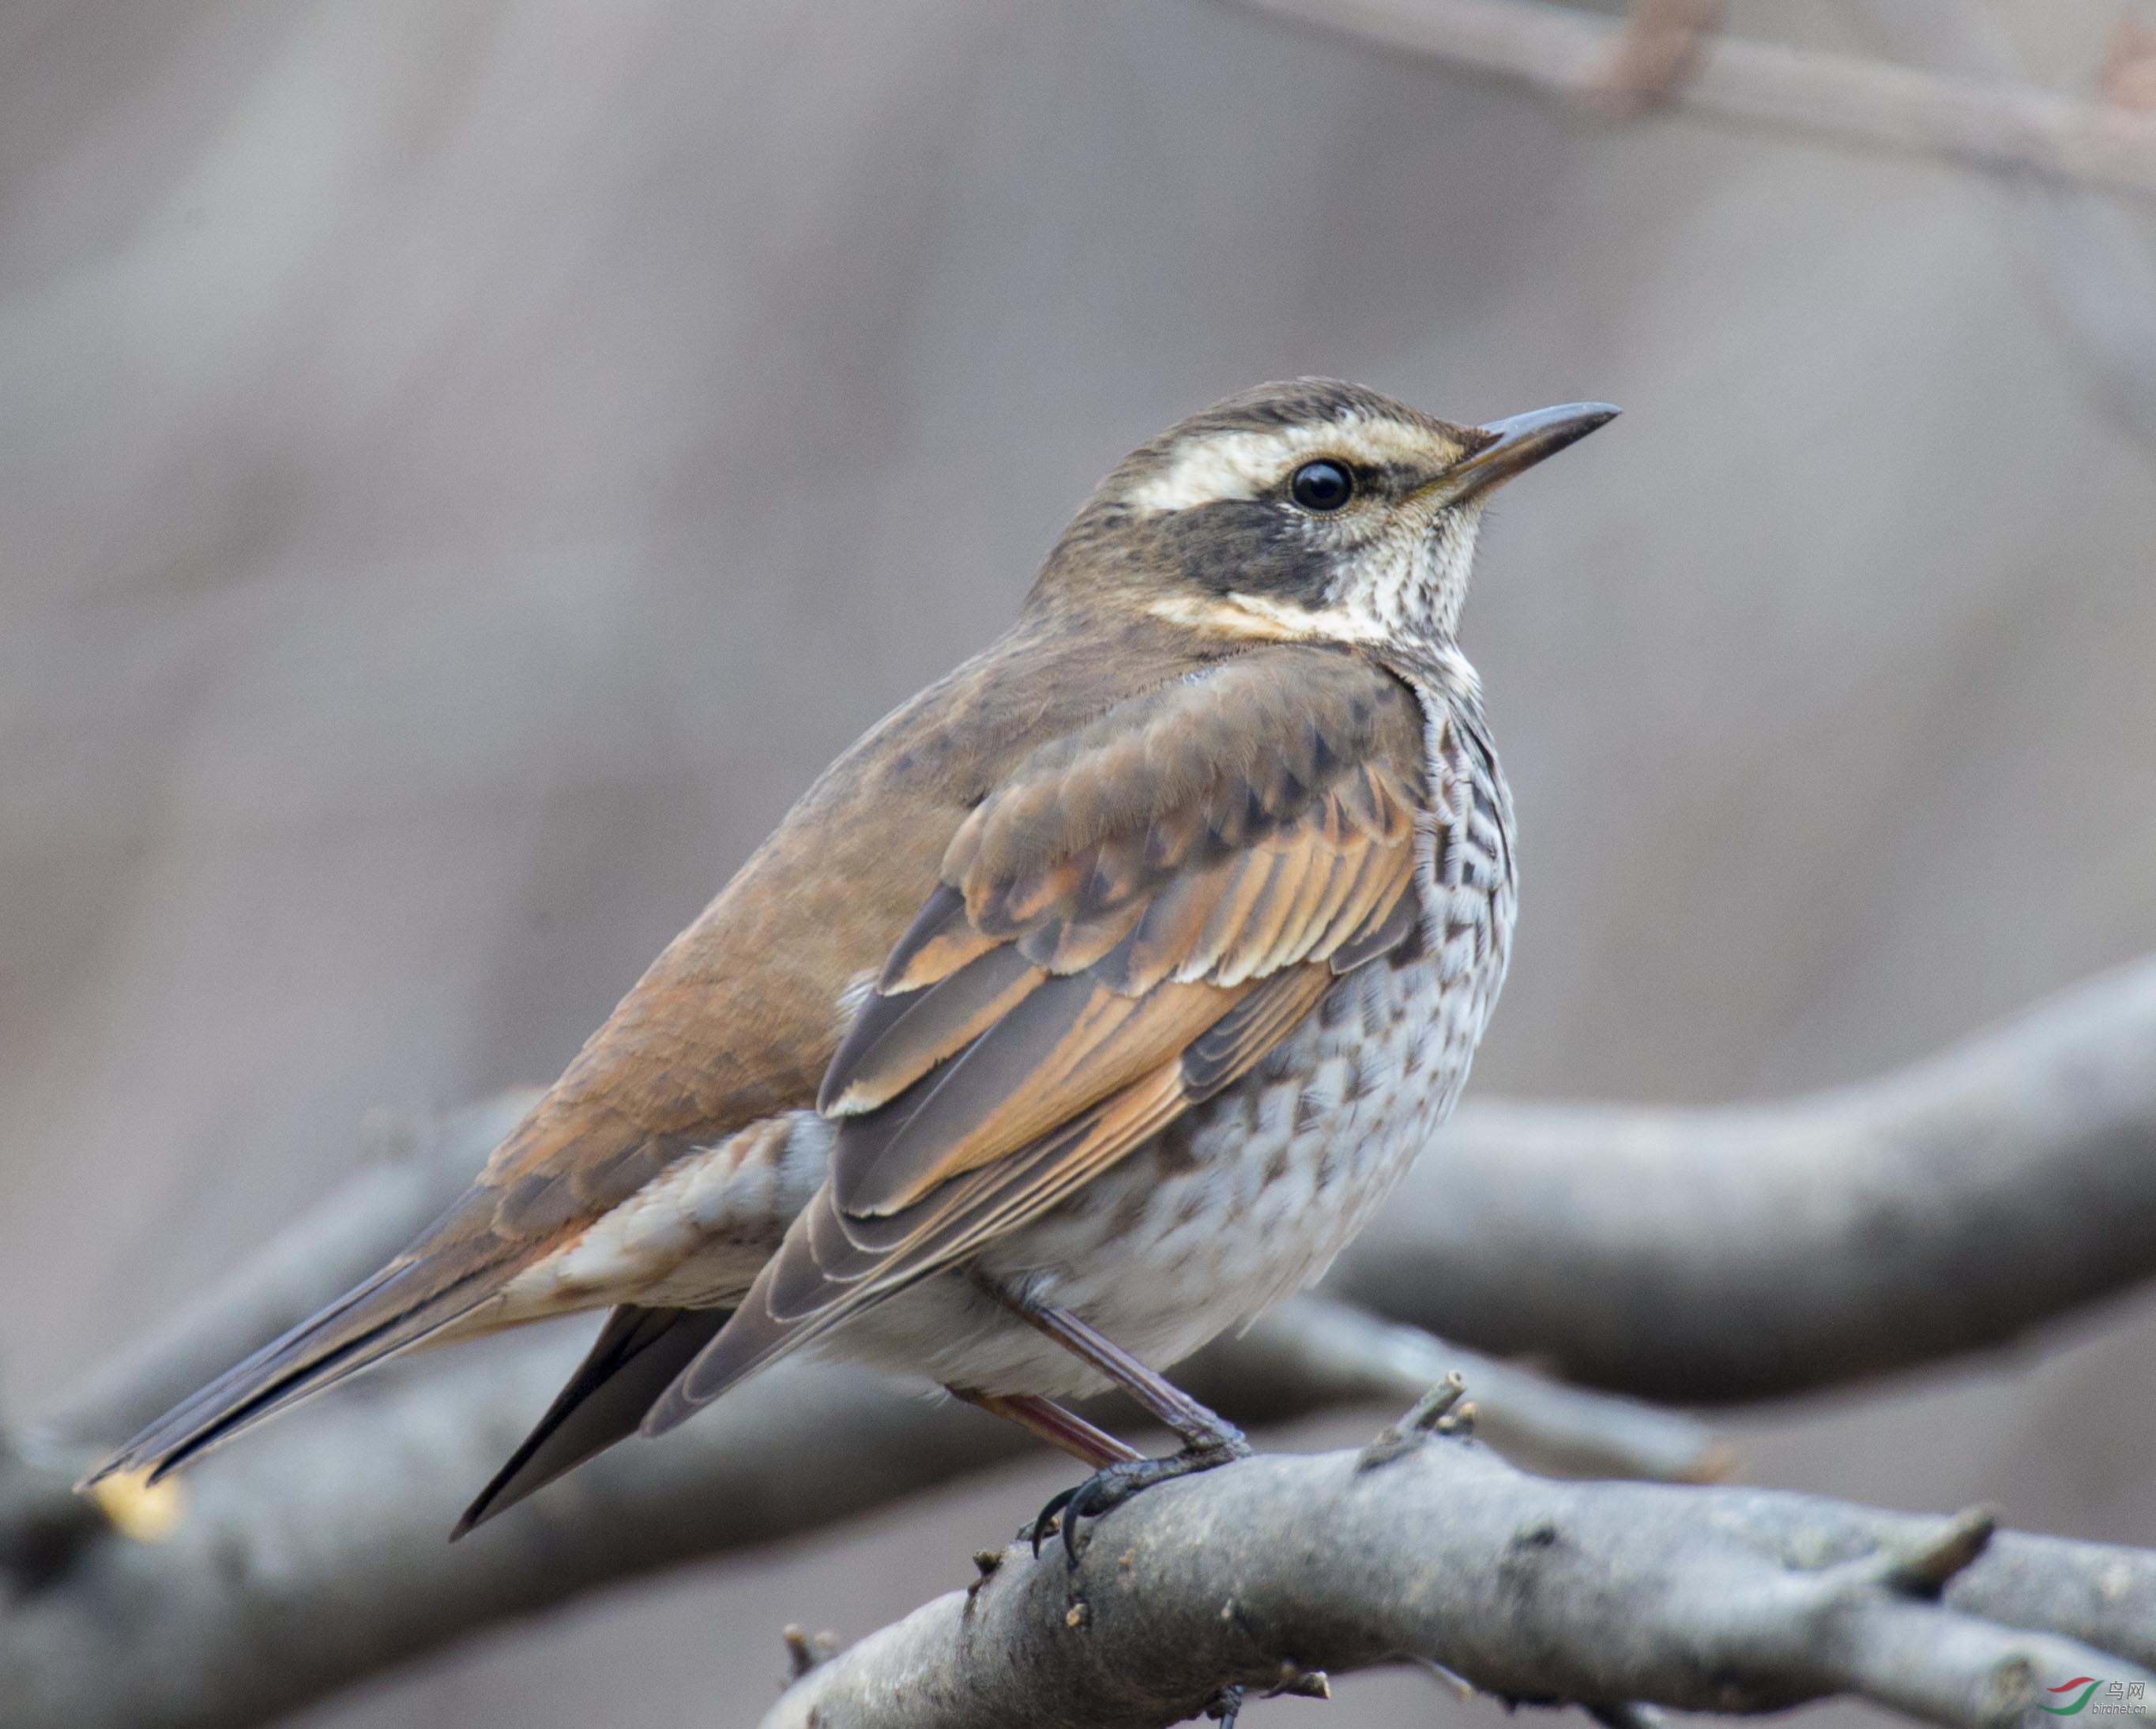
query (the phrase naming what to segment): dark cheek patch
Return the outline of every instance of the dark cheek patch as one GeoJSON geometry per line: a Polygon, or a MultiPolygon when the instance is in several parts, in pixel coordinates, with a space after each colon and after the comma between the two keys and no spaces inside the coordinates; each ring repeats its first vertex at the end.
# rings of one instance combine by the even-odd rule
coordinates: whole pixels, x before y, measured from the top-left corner
{"type": "Polygon", "coordinates": [[[1267,501],[1218,501],[1179,512],[1163,521],[1168,550],[1187,579],[1217,594],[1240,593],[1319,604],[1332,570],[1332,556],[1317,542],[1306,519],[1281,504],[1267,501]]]}

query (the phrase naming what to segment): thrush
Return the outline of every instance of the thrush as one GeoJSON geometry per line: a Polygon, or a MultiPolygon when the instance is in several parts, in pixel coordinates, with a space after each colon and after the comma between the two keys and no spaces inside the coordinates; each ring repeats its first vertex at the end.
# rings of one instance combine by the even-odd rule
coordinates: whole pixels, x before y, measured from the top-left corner
{"type": "Polygon", "coordinates": [[[1301,378],[1233,396],[1139,446],[1101,482],[1058,541],[1007,634],[879,723],[827,770],[707,908],[666,948],[448,1212],[372,1277],[152,1423],[100,1469],[164,1474],[276,1412],[401,1351],[582,1310],[611,1309],[594,1346],[535,1430],[464,1516],[458,1535],[630,1433],[662,1433],[760,1368],[810,1346],[940,1383],[1097,1467],[1049,1509],[1065,1533],[1148,1483],[1247,1452],[1240,1434],[1160,1374],[1223,1330],[1317,1279],[1386,1196],[1457,1097],[1506,972],[1516,904],[1512,810],[1471,667],[1455,641],[1483,505],[1492,488],[1611,419],[1611,407],[1577,404],[1478,426],[1448,423],[1357,385],[1301,378]],[[1181,1438],[1174,1455],[1144,1459],[1056,1402],[1120,1386],[1181,1438]]]}

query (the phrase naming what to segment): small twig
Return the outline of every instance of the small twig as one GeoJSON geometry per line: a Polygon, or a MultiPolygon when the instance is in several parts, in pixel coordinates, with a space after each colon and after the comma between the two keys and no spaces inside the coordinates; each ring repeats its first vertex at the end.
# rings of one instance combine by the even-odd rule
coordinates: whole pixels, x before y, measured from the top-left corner
{"type": "Polygon", "coordinates": [[[1358,1470],[1373,1469],[1419,1447],[1439,1423],[1460,1403],[1466,1392],[1465,1380],[1456,1370],[1424,1392],[1400,1419],[1381,1429],[1358,1456],[1358,1470]]]}
{"type": "Polygon", "coordinates": [[[1710,1481],[1729,1474],[1734,1454],[1694,1418],[1625,1398],[1572,1387],[1321,1294],[1296,1299],[1265,1316],[1241,1339],[1224,1340],[1178,1370],[1178,1380],[1200,1397],[1250,1423],[1263,1423],[1291,1415],[1286,1401],[1381,1403],[1419,1397],[1457,1373],[1472,1387],[1481,1434],[1502,1453],[1534,1469],[1566,1475],[1630,1477],[1666,1481],[1710,1481]]]}
{"type": "Polygon", "coordinates": [[[1440,1384],[1424,1394],[1402,1419],[1405,1429],[1417,1435],[1426,1436],[1460,1401],[1465,1392],[1465,1379],[1455,1371],[1440,1384]]]}
{"type": "Polygon", "coordinates": [[[1332,1697],[1329,1677],[1323,1670],[1302,1669],[1291,1661],[1283,1660],[1279,1680],[1265,1691],[1265,1697],[1296,1696],[1326,1701],[1332,1697]]]}
{"type": "Polygon", "coordinates": [[[1625,24],[1599,73],[1596,90],[1589,98],[1614,118],[1625,118],[1673,100],[1682,84],[1696,72],[1708,42],[1722,21],[1727,0],[1635,0],[1625,24]]]}
{"type": "Polygon", "coordinates": [[[789,1683],[798,1681],[837,1655],[841,1645],[835,1634],[826,1630],[812,1635],[800,1625],[789,1623],[781,1632],[788,1657],[789,1683]]]}
{"type": "Polygon", "coordinates": [[[2156,28],[2131,10],[2120,13],[2107,39],[2097,82],[2099,98],[2105,102],[2138,115],[2156,113],[2156,28]]]}
{"type": "Polygon", "coordinates": [[[1407,1653],[1402,1659],[1404,1663],[1421,1671],[1435,1682],[1456,1701],[1463,1702],[1475,1697],[1476,1690],[1464,1677],[1430,1657],[1414,1653],[1407,1653]]]}
{"type": "Polygon", "coordinates": [[[1937,1597],[1952,1579],[1970,1565],[1983,1551],[1997,1529],[1997,1515],[1989,1507],[1975,1507],[1963,1510],[1898,1554],[1886,1553],[1881,1581],[1887,1587],[1908,1595],[1937,1597]]]}

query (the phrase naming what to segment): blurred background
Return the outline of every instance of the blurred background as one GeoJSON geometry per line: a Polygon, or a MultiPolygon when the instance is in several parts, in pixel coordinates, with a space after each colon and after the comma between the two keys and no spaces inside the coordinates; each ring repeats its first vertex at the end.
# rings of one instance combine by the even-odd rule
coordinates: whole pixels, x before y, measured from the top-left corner
{"type": "MultiPolygon", "coordinates": [[[[1504,497],[1466,626],[1522,812],[1524,903],[1514,975],[1474,1083],[1479,1093],[1724,1101],[1863,1077],[2152,945],[2156,908],[2156,448],[2061,306],[2029,192],[1956,167],[1676,116],[1604,125],[1526,94],[1210,1],[204,0],[14,0],[0,13],[0,1399],[31,1414],[351,1172],[382,1108],[414,1116],[551,1075],[827,759],[882,712],[999,630],[1069,511],[1127,446],[1217,396],[1269,376],[1344,374],[1461,419],[1597,396],[1628,409],[1614,429],[1504,497]]],[[[306,1715],[311,1729],[748,1725],[773,1696],[787,1620],[857,1635],[954,1582],[1069,1473],[1047,1459],[830,1536],[617,1593],[459,1649],[306,1715]]],[[[1989,1500],[2025,1527],[2156,1543],[2156,1304],[2142,1298],[2024,1351],[1831,1400],[1728,1417],[1752,1478],[1925,1509],[1989,1500]]],[[[1250,1724],[1494,1722],[1419,1675],[1378,1675],[1250,1712],[1250,1724]]],[[[2022,0],[1993,9],[2035,80],[2085,90],[2118,0],[2022,0]]],[[[1865,54],[1922,46],[1920,13],[1845,1],[1735,7],[1731,28],[1865,54]]],[[[2151,238],[2147,208],[2090,207],[2133,246],[2151,238]]],[[[1343,1417],[1285,1438],[1307,1445],[1371,1427],[1343,1417]]]]}

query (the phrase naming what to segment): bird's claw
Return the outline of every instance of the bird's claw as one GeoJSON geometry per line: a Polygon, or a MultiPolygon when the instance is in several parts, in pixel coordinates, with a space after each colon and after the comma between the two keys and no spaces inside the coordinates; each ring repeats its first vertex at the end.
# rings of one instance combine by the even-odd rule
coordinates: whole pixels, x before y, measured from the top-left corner
{"type": "Polygon", "coordinates": [[[1077,1541],[1081,1526],[1086,1519],[1101,1517],[1142,1489],[1173,1473],[1160,1473],[1151,1469],[1173,1461],[1149,1459],[1118,1462],[1102,1468],[1081,1483],[1055,1495],[1045,1505],[1032,1527],[1031,1543],[1036,1558],[1047,1533],[1060,1523],[1061,1538],[1069,1563],[1075,1567],[1077,1561],[1077,1541]]]}
{"type": "Polygon", "coordinates": [[[1073,1567],[1077,1564],[1079,1530],[1085,1521],[1101,1517],[1142,1490],[1161,1482],[1206,1470],[1248,1455],[1249,1448],[1236,1435],[1232,1444],[1189,1448],[1168,1457],[1120,1461],[1104,1466],[1082,1482],[1051,1497],[1034,1521],[1029,1535],[1036,1559],[1049,1533],[1059,1526],[1068,1562],[1073,1567]]]}
{"type": "Polygon", "coordinates": [[[1038,1559],[1043,1542],[1048,1533],[1056,1528],[1058,1521],[1077,1495],[1078,1490],[1075,1487],[1060,1492],[1045,1505],[1029,1530],[1021,1531],[1020,1536],[1029,1536],[1034,1557],[1038,1559]]]}

